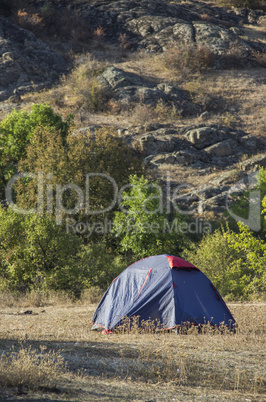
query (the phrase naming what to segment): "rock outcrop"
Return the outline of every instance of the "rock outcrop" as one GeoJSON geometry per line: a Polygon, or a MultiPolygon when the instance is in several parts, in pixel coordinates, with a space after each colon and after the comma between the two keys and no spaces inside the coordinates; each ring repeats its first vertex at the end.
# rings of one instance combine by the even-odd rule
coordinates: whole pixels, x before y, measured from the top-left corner
{"type": "Polygon", "coordinates": [[[16,101],[20,95],[26,92],[51,86],[58,78],[60,73],[66,72],[67,66],[65,60],[59,55],[51,50],[43,41],[39,39],[30,31],[20,28],[14,24],[8,19],[4,17],[0,17],[0,101],[5,100],[12,96],[11,100],[16,101]]]}
{"type": "Polygon", "coordinates": [[[126,130],[123,134],[136,150],[144,155],[146,164],[152,169],[171,169],[175,166],[185,167],[193,176],[196,170],[198,176],[204,176],[215,170],[217,174],[215,178],[203,185],[198,185],[196,180],[192,192],[190,187],[187,193],[183,191],[181,195],[176,197],[175,202],[181,209],[189,205],[200,214],[209,211],[216,213],[222,213],[230,197],[230,192],[235,183],[242,183],[232,192],[236,195],[247,189],[244,178],[253,174],[258,170],[260,166],[266,167],[266,142],[251,135],[247,135],[244,131],[231,129],[227,127],[214,124],[208,126],[203,123],[196,126],[177,128],[156,124],[145,127],[133,127],[126,130]],[[245,154],[246,159],[242,161],[245,154]]]}
{"type": "Polygon", "coordinates": [[[159,128],[140,134],[138,128],[136,135],[129,129],[125,134],[131,135],[132,143],[134,147],[142,152],[146,158],[146,162],[153,168],[162,163],[179,164],[193,167],[194,168],[203,168],[214,167],[225,168],[241,161],[242,155],[252,156],[259,151],[264,153],[266,149],[266,144],[254,136],[248,135],[241,130],[236,130],[223,126],[212,124],[208,126],[203,123],[196,126],[184,127],[179,129],[169,128],[159,128]]]}
{"type": "Polygon", "coordinates": [[[179,4],[158,0],[147,0],[139,1],[119,0],[110,2],[106,0],[98,1],[93,2],[85,11],[85,16],[93,30],[100,26],[105,29],[106,38],[113,43],[118,43],[121,36],[128,41],[128,46],[134,49],[144,49],[149,52],[160,52],[165,50],[170,46],[183,44],[205,46],[218,55],[223,55],[232,45],[244,53],[254,50],[259,51],[265,51],[265,45],[241,39],[241,23],[257,23],[264,15],[263,11],[240,10],[236,11],[223,8],[197,1],[189,1],[179,4]]]}
{"type": "Polygon", "coordinates": [[[166,105],[174,105],[177,110],[184,115],[194,114],[200,112],[200,107],[192,103],[189,93],[187,91],[179,89],[169,84],[164,82],[157,84],[145,81],[142,77],[134,73],[127,72],[115,67],[108,67],[98,78],[102,85],[112,94],[112,98],[120,104],[122,108],[128,108],[135,105],[142,104],[156,106],[160,100],[166,105]]]}

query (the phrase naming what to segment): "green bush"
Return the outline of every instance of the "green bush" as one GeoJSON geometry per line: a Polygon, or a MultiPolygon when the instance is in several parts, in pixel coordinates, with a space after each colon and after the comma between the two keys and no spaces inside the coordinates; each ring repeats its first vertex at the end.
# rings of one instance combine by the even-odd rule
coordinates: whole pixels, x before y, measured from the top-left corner
{"type": "MultiPolygon", "coordinates": [[[[248,219],[250,211],[249,210],[251,206],[251,201],[250,199],[254,191],[257,191],[259,195],[262,202],[262,206],[263,208],[263,203],[266,198],[266,168],[261,167],[259,171],[256,175],[256,179],[257,183],[253,188],[245,191],[240,195],[235,196],[233,195],[232,203],[230,206],[231,211],[239,217],[244,219],[248,219]]],[[[266,235],[266,219],[263,218],[263,210],[262,212],[260,222],[257,223],[260,224],[260,229],[257,233],[257,236],[261,236],[263,239],[266,235]]],[[[234,219],[229,217],[230,227],[234,229],[236,228],[236,223],[234,219]]]]}
{"type": "Polygon", "coordinates": [[[81,244],[80,239],[76,236],[66,233],[61,226],[57,226],[51,217],[43,216],[37,214],[31,215],[25,215],[19,214],[9,209],[5,209],[0,207],[0,275],[10,290],[26,292],[34,289],[53,290],[63,290],[75,297],[80,297],[84,284],[84,277],[82,269],[79,264],[76,256],[81,244]]]}
{"type": "Polygon", "coordinates": [[[81,247],[78,254],[79,264],[83,272],[84,278],[84,286],[87,288],[94,288],[107,289],[107,288],[115,277],[117,277],[128,265],[126,261],[119,256],[115,257],[111,252],[108,252],[107,247],[103,244],[97,243],[99,244],[90,243],[81,247]]]}
{"type": "Polygon", "coordinates": [[[204,272],[217,288],[222,295],[230,299],[245,300],[264,297],[266,287],[266,273],[265,269],[266,263],[266,244],[263,240],[256,238],[248,228],[244,224],[239,224],[239,234],[228,230],[218,230],[211,234],[206,235],[197,246],[184,252],[183,257],[187,259],[204,272]]]}
{"type": "Polygon", "coordinates": [[[239,223],[239,233],[229,232],[225,233],[225,237],[233,253],[236,252],[237,258],[234,259],[230,265],[230,285],[233,293],[236,295],[245,299],[265,296],[266,286],[266,242],[261,239],[255,237],[246,225],[239,223]]]}
{"type": "Polygon", "coordinates": [[[184,247],[187,240],[185,235],[179,230],[179,224],[182,222],[181,215],[176,214],[170,218],[167,214],[161,211],[161,206],[162,194],[160,188],[155,183],[151,183],[142,176],[141,179],[135,175],[130,177],[130,189],[122,193],[122,203],[123,211],[116,212],[113,224],[113,232],[119,240],[120,250],[124,253],[128,253],[135,258],[143,258],[152,255],[168,253],[173,254],[180,252],[184,247]]]}
{"type": "Polygon", "coordinates": [[[36,104],[31,107],[30,112],[23,110],[20,111],[14,110],[3,119],[0,124],[0,185],[5,184],[12,176],[16,171],[18,161],[25,156],[27,146],[31,140],[34,132],[38,126],[52,128],[61,133],[62,138],[66,138],[68,132],[73,120],[73,116],[69,115],[66,121],[63,121],[62,117],[54,112],[50,106],[46,104],[36,104]]]}

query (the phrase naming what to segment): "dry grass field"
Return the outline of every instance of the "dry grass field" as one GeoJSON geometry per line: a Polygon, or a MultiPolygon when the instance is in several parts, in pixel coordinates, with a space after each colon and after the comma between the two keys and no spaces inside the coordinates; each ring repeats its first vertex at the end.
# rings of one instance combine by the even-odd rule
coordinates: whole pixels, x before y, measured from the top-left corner
{"type": "Polygon", "coordinates": [[[161,401],[165,400],[188,401],[265,401],[266,394],[266,304],[252,304],[234,303],[229,306],[238,323],[237,333],[215,333],[208,327],[205,334],[199,334],[192,330],[187,334],[140,332],[136,331],[107,335],[90,331],[91,319],[96,306],[85,302],[76,305],[66,301],[60,304],[58,301],[52,305],[34,307],[18,304],[8,308],[2,301],[0,320],[0,370],[1,400],[44,401],[130,400],[161,401]]]}

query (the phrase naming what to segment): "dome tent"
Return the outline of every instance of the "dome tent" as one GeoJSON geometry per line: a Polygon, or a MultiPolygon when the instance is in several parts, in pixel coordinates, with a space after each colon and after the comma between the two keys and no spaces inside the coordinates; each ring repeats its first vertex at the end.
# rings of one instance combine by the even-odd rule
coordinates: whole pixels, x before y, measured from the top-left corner
{"type": "Polygon", "coordinates": [[[139,316],[139,322],[150,319],[168,329],[181,325],[197,324],[225,325],[230,328],[235,324],[235,320],[213,284],[200,270],[190,263],[179,257],[164,254],[145,258],[134,263],[124,270],[112,283],[105,293],[96,310],[92,319],[94,324],[93,328],[102,328],[107,332],[116,328],[124,317],[139,316]]]}

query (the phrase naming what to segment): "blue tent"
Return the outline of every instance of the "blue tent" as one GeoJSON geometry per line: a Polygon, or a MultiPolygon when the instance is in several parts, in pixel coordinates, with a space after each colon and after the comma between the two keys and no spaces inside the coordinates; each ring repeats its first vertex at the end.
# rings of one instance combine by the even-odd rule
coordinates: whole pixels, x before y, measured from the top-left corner
{"type": "Polygon", "coordinates": [[[205,275],[195,266],[181,258],[165,254],[161,255],[148,257],[134,263],[124,270],[112,283],[104,295],[95,312],[93,318],[94,327],[100,327],[108,332],[118,326],[123,317],[139,316],[139,321],[151,319],[169,329],[179,325],[196,324],[226,325],[231,328],[235,324],[235,320],[215,287],[205,275]]]}

